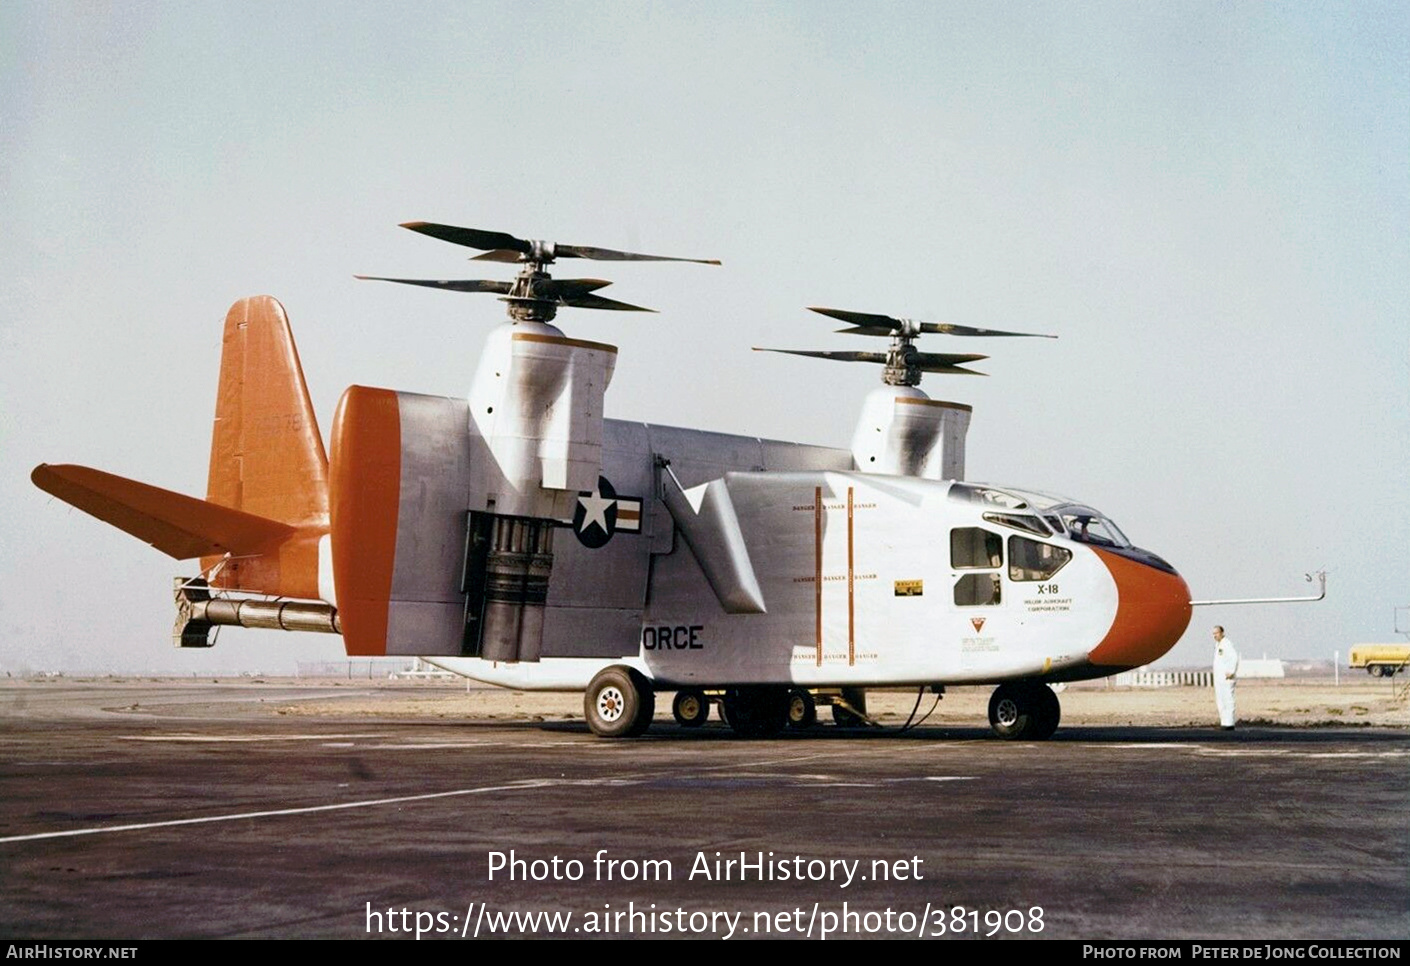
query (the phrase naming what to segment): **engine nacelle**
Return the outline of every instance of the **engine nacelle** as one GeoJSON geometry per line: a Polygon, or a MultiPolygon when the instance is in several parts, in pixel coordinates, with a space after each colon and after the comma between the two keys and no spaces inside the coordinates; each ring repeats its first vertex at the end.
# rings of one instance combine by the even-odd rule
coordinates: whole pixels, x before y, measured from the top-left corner
{"type": "Polygon", "coordinates": [[[856,468],[864,472],[937,479],[963,479],[965,472],[965,441],[973,407],[963,404],[934,400],[918,388],[907,386],[882,386],[871,391],[866,399],[853,436],[852,450],[856,468]]]}
{"type": "Polygon", "coordinates": [[[572,516],[579,494],[595,490],[601,469],[603,397],[615,363],[616,347],[567,338],[551,324],[523,322],[503,325],[492,334],[467,401],[353,386],[345,393],[334,420],[330,460],[330,504],[333,583],[347,651],[351,655],[477,656],[504,662],[539,660],[544,611],[552,565],[552,531],[572,516]]]}

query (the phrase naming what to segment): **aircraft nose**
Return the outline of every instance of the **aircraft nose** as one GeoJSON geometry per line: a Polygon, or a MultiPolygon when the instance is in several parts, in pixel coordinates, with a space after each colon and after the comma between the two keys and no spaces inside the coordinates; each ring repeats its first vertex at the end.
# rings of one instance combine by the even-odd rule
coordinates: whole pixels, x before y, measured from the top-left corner
{"type": "Polygon", "coordinates": [[[1117,588],[1118,600],[1116,615],[1104,639],[1087,655],[1092,664],[1104,667],[1131,668],[1149,664],[1163,655],[1176,643],[1187,627],[1192,613],[1188,586],[1180,575],[1105,550],[1093,548],[1112,575],[1117,588]]]}

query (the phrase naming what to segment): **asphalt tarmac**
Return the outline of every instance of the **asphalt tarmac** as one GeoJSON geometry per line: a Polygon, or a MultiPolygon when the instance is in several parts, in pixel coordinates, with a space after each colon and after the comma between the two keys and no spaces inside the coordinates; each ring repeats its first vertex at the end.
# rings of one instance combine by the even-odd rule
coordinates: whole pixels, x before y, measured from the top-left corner
{"type": "Polygon", "coordinates": [[[0,934],[29,938],[308,937],[668,936],[873,938],[893,936],[1096,939],[1405,939],[1410,933],[1410,733],[1389,729],[1065,727],[1046,743],[1003,743],[981,728],[920,728],[903,735],[824,728],[775,740],[737,741],[719,724],[692,731],[659,722],[643,740],[598,740],[579,722],[491,721],[439,722],[261,715],[252,702],[317,699],[318,689],[173,688],[156,682],[140,689],[62,684],[0,693],[0,934]]]}

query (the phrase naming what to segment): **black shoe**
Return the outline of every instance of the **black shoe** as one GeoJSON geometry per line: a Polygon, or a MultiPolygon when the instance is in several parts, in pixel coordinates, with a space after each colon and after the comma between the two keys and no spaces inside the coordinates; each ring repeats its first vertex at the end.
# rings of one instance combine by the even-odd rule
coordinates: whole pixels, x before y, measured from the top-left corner
{"type": "Polygon", "coordinates": [[[1227,726],[1222,726],[1222,730],[1230,731],[1235,730],[1235,726],[1231,725],[1227,726]]]}

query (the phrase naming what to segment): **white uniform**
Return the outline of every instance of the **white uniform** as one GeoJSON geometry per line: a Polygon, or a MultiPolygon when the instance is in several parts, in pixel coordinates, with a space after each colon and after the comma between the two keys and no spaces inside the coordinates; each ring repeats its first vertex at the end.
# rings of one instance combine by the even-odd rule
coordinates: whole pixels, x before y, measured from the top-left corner
{"type": "Polygon", "coordinates": [[[1232,728],[1235,723],[1235,692],[1236,676],[1239,664],[1239,656],[1230,639],[1226,636],[1216,642],[1213,664],[1213,682],[1221,727],[1232,728]]]}

